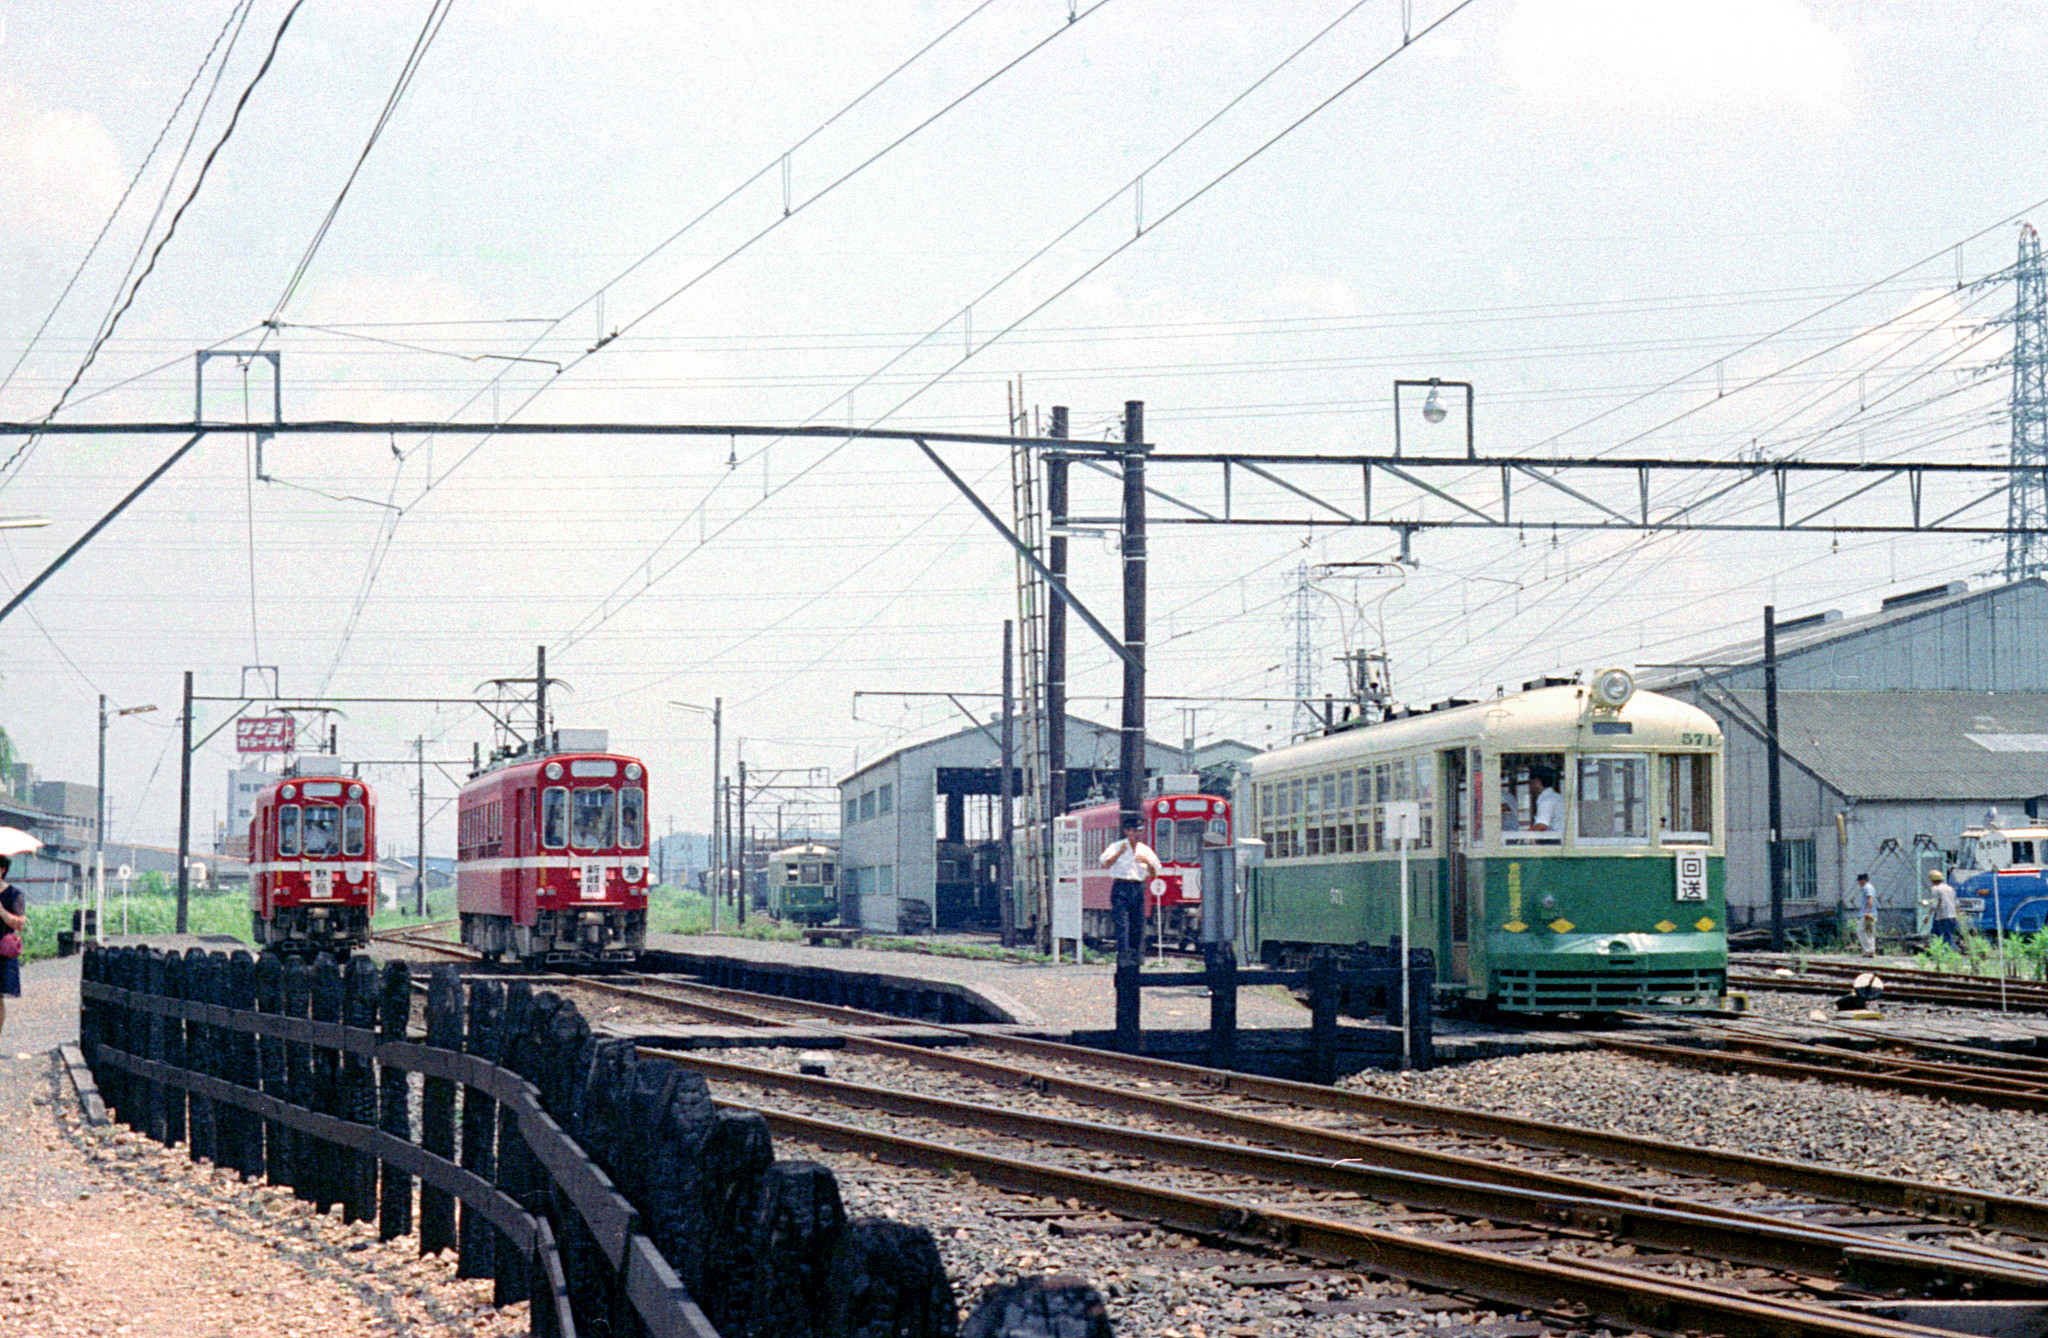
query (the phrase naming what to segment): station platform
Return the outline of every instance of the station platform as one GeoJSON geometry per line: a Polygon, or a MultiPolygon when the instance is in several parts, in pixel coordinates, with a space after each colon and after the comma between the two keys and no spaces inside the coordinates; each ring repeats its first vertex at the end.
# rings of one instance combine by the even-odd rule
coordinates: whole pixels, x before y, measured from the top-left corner
{"type": "MultiPolygon", "coordinates": [[[[778,970],[873,978],[907,990],[940,988],[975,1002],[982,1014],[970,1021],[1044,1039],[1091,1043],[1115,1028],[1114,964],[1024,963],[972,957],[712,935],[648,935],[647,949],[676,970],[695,973],[723,960],[778,970]]],[[[1499,1056],[1592,1048],[1597,1032],[1485,1026],[1439,1015],[1433,1041],[1438,1065],[1499,1056]]],[[[1208,1035],[1211,1001],[1201,986],[1160,986],[1141,991],[1141,1023],[1149,1053],[1199,1062],[1208,1035]]],[[[1289,1037],[1307,1035],[1310,1010],[1286,990],[1269,985],[1241,988],[1237,1006],[1240,1050],[1249,1053],[1287,1045],[1289,1037]]],[[[1339,1027],[1365,1045],[1365,1033],[1387,1030],[1370,1022],[1345,1018],[1339,1027]]],[[[1168,958],[1158,969],[1178,973],[1197,968],[1189,960],[1168,958]]]]}

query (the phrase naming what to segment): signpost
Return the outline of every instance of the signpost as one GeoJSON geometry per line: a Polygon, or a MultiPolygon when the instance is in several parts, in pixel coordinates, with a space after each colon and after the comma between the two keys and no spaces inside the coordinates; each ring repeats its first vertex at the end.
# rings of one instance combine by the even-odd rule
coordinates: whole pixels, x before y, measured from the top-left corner
{"type": "Polygon", "coordinates": [[[1410,917],[1411,908],[1409,855],[1412,844],[1420,830],[1420,802],[1409,800],[1389,803],[1385,806],[1387,830],[1396,838],[1400,852],[1400,984],[1403,1013],[1402,1040],[1402,1069],[1407,1070],[1413,1067],[1412,1041],[1413,1023],[1408,1019],[1406,1011],[1412,1004],[1411,971],[1412,953],[1410,917]]]}
{"type": "Polygon", "coordinates": [[[1998,961],[2001,1002],[2001,1012],[2007,1011],[2006,965],[2003,949],[2003,916],[2001,872],[2013,862],[2011,840],[2001,829],[1987,821],[1986,831],[1977,844],[1979,858],[1992,869],[1991,886],[1991,900],[1994,937],[1998,961]]]}
{"type": "Polygon", "coordinates": [[[267,717],[244,717],[236,721],[236,746],[239,754],[269,754],[290,753],[295,751],[295,719],[288,715],[267,717]]]}

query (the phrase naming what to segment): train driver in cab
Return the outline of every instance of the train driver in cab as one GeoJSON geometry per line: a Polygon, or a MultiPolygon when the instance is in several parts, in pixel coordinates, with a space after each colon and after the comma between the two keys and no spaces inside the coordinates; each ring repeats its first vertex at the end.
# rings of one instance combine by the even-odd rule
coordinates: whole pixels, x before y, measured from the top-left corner
{"type": "Polygon", "coordinates": [[[1546,767],[1536,767],[1530,773],[1532,804],[1532,819],[1527,830],[1532,834],[1524,838],[1539,843],[1560,843],[1563,824],[1561,797],[1558,790],[1558,777],[1556,772],[1546,767]]]}

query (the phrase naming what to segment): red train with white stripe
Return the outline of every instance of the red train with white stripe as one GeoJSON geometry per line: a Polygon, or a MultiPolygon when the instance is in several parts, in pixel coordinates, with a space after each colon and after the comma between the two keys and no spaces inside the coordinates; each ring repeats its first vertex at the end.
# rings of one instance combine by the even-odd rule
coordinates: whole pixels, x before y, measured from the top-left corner
{"type": "MultiPolygon", "coordinates": [[[[1148,796],[1142,802],[1145,841],[1158,854],[1164,871],[1148,885],[1145,904],[1148,937],[1170,944],[1191,945],[1198,939],[1201,915],[1201,853],[1206,837],[1211,844],[1230,845],[1231,838],[1229,800],[1197,792],[1148,796]]],[[[1110,918],[1110,874],[1100,863],[1101,852],[1119,838],[1119,807],[1113,802],[1073,811],[1055,821],[1062,827],[1077,827],[1079,871],[1082,888],[1083,932],[1089,938],[1109,943],[1115,938],[1110,918]]]]}
{"type": "Polygon", "coordinates": [[[341,956],[367,943],[377,884],[375,861],[375,797],[369,786],[358,779],[328,776],[289,775],[262,790],[255,803],[249,834],[253,935],[256,946],[287,954],[310,955],[325,951],[341,956]]]}
{"type": "MultiPolygon", "coordinates": [[[[462,941],[494,961],[507,956],[529,964],[633,961],[644,948],[648,883],[647,776],[638,758],[609,753],[591,730],[583,733],[596,747],[586,751],[524,752],[499,762],[468,780],[459,797],[456,877],[462,941]]],[[[559,747],[570,731],[552,736],[559,747]]]]}

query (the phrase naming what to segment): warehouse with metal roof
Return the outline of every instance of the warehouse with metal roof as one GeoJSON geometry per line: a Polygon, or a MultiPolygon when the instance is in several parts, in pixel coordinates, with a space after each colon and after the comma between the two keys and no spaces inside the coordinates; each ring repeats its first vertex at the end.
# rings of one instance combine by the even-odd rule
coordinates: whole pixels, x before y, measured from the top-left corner
{"type": "MultiPolygon", "coordinates": [[[[1882,932],[1895,935],[1915,931],[1924,870],[1950,860],[1961,832],[1995,810],[2007,819],[2048,811],[2048,582],[2035,578],[1972,592],[1959,583],[1898,595],[1860,617],[1830,610],[1778,622],[1776,636],[1786,922],[1830,921],[1849,897],[1857,872],[1868,872],[1878,888],[1882,932]]],[[[1732,928],[1770,924],[1765,658],[1761,635],[1681,664],[1645,670],[1645,685],[1695,703],[1722,723],[1727,745],[1727,895],[1732,928]]]]}

